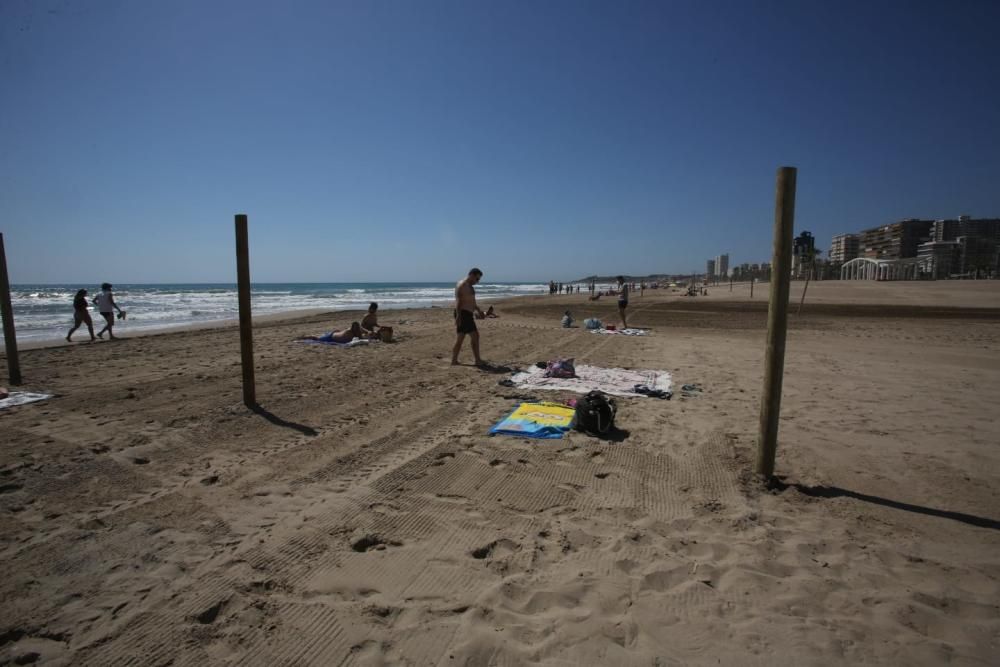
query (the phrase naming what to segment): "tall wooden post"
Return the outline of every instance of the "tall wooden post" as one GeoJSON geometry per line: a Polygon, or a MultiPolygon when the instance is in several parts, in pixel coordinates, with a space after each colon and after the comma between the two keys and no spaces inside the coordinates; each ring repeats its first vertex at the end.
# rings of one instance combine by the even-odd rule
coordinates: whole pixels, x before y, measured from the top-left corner
{"type": "Polygon", "coordinates": [[[5,255],[5,251],[2,232],[0,235],[0,315],[2,319],[9,379],[10,385],[20,385],[22,381],[20,369],[10,291],[10,287],[5,255]]]}
{"type": "Polygon", "coordinates": [[[758,449],[756,472],[766,480],[771,480],[774,470],[783,376],[791,269],[791,254],[793,239],[795,193],[797,170],[792,167],[780,167],[777,174],[775,217],[766,349],[764,386],[761,404],[758,449]]]}
{"type": "Polygon", "coordinates": [[[243,382],[243,394],[244,404],[248,407],[256,407],[253,344],[252,335],[251,294],[249,260],[247,218],[246,214],[237,214],[235,218],[239,316],[241,359],[243,382]]]}
{"type": "Polygon", "coordinates": [[[753,297],[754,287],[756,280],[755,278],[751,278],[750,287],[750,298],[752,299],[753,297]]]}

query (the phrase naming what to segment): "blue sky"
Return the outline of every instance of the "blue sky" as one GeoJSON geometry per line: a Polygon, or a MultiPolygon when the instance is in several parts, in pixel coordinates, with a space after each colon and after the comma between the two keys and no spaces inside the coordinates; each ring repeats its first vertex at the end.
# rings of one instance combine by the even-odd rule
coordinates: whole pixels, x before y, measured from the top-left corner
{"type": "Polygon", "coordinates": [[[703,271],[705,258],[729,251],[732,263],[769,260],[777,166],[799,167],[796,227],[812,231],[825,251],[832,235],[907,217],[1000,216],[1000,3],[996,2],[572,2],[167,2],[7,0],[0,4],[0,220],[13,282],[186,282],[235,280],[233,213],[249,214],[252,274],[256,281],[454,280],[475,264],[492,280],[566,280],[590,274],[703,271]]]}

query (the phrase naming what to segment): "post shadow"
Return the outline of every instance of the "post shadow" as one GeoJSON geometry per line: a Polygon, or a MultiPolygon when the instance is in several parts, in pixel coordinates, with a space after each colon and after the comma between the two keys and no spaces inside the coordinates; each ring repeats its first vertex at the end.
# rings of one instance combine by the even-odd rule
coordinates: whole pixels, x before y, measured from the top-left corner
{"type": "Polygon", "coordinates": [[[964,513],[921,506],[858,492],[834,486],[817,485],[813,486],[797,483],[785,483],[782,479],[774,478],[769,487],[782,492],[792,487],[805,495],[816,498],[834,498],[845,497],[882,506],[925,515],[949,519],[975,526],[995,530],[1000,530],[1000,521],[964,513]]]}
{"type": "Polygon", "coordinates": [[[313,437],[319,434],[314,428],[283,419],[273,414],[258,403],[255,403],[249,407],[251,411],[261,416],[266,420],[275,425],[295,430],[307,436],[313,437]]]}
{"type": "Polygon", "coordinates": [[[625,429],[618,428],[617,426],[612,426],[605,434],[590,434],[599,439],[608,442],[620,443],[627,439],[630,435],[630,431],[625,429]]]}

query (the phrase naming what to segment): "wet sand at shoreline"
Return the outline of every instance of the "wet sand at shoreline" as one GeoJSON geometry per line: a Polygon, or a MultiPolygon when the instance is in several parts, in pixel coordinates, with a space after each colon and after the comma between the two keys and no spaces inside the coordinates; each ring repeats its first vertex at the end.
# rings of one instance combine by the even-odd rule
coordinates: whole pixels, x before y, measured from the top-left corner
{"type": "Polygon", "coordinates": [[[651,329],[648,337],[603,336],[558,327],[562,311],[615,323],[614,298],[588,303],[585,294],[513,298],[497,304],[501,319],[480,322],[485,359],[514,367],[565,355],[592,365],[670,369],[676,385],[698,383],[704,391],[667,400],[620,399],[617,438],[603,441],[577,432],[551,442],[486,436],[487,429],[523,398],[560,399],[572,394],[521,391],[496,384],[507,376],[447,364],[454,333],[449,308],[384,311],[379,319],[394,327],[398,342],[340,349],[294,343],[292,338],[348,325],[357,312],[257,321],[255,334],[258,413],[241,405],[238,330],[228,326],[21,352],[25,388],[58,394],[53,400],[0,412],[0,554],[4,570],[0,662],[37,653],[42,664],[399,664],[426,665],[727,664],[990,664],[1000,647],[1000,429],[993,414],[1000,399],[1000,283],[812,283],[802,316],[792,307],[777,466],[782,488],[767,492],[750,476],[757,428],[766,320],[767,287],[718,286],[693,299],[653,289],[633,298],[628,324],[651,329]]]}

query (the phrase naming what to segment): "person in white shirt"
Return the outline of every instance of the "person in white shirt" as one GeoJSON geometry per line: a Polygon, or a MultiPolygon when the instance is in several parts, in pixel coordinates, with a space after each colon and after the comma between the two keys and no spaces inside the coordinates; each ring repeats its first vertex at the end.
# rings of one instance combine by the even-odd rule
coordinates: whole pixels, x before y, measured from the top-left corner
{"type": "Polygon", "coordinates": [[[115,340],[116,338],[113,333],[114,319],[115,319],[114,312],[116,309],[120,315],[124,311],[115,303],[112,292],[112,285],[109,283],[103,283],[101,287],[102,292],[93,299],[93,303],[97,306],[100,313],[104,318],[106,322],[105,327],[96,336],[102,338],[105,331],[109,333],[110,339],[115,340]]]}

